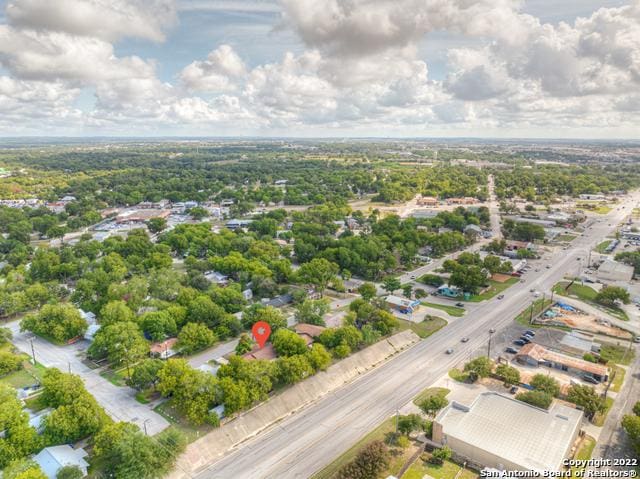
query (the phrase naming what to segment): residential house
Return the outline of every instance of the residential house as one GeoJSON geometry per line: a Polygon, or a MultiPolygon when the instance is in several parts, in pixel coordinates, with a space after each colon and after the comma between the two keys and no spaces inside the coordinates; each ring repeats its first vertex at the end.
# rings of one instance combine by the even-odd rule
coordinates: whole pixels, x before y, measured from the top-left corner
{"type": "Polygon", "coordinates": [[[44,474],[50,479],[56,479],[59,470],[66,466],[77,466],[82,472],[84,478],[87,474],[89,464],[85,459],[88,454],[83,448],[74,449],[67,444],[43,448],[33,459],[40,467],[44,474]]]}
{"type": "Polygon", "coordinates": [[[177,338],[170,338],[164,341],[153,343],[150,347],[150,352],[153,357],[157,357],[161,359],[167,359],[176,355],[179,352],[174,348],[176,348],[177,338]]]}

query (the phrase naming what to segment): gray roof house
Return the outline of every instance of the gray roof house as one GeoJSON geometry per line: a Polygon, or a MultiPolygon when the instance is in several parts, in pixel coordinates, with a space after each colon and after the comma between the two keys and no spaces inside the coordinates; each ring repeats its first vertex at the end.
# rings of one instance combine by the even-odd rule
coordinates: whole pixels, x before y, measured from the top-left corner
{"type": "Polygon", "coordinates": [[[36,463],[38,463],[45,475],[50,479],[55,479],[58,472],[62,467],[70,465],[78,467],[83,472],[83,477],[87,475],[88,462],[84,459],[87,455],[86,451],[82,448],[74,449],[68,445],[60,445],[45,448],[33,458],[36,463]]]}

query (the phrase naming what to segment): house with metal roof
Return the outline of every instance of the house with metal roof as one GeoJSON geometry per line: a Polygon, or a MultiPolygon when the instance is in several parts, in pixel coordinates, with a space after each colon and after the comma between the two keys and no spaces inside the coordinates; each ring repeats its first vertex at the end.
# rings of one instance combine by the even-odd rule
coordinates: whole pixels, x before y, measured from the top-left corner
{"type": "Polygon", "coordinates": [[[83,472],[83,477],[87,475],[88,462],[83,458],[87,457],[87,453],[83,448],[74,449],[68,445],[60,445],[45,448],[36,455],[33,459],[40,467],[45,475],[50,479],[56,479],[57,474],[60,469],[66,466],[76,466],[83,472]]]}
{"type": "Polygon", "coordinates": [[[453,401],[437,415],[433,423],[432,442],[449,447],[460,457],[478,466],[510,471],[558,471],[562,469],[564,459],[568,457],[580,431],[583,414],[580,410],[556,403],[548,410],[542,409],[496,392],[485,392],[478,395],[471,405],[467,406],[453,401]]]}
{"type": "Polygon", "coordinates": [[[607,366],[590,362],[579,358],[570,356],[559,352],[549,350],[539,344],[529,343],[521,348],[515,358],[519,363],[535,366],[544,366],[560,370],[581,377],[587,374],[600,382],[606,382],[608,379],[608,370],[607,366]]]}

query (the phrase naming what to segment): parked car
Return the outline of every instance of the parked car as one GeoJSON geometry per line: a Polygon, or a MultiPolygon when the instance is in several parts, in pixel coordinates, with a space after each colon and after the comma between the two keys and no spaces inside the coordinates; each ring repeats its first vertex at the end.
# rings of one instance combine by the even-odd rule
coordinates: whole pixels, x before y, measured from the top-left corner
{"type": "Polygon", "coordinates": [[[447,354],[451,354],[455,351],[451,348],[449,348],[444,352],[447,354]]]}
{"type": "Polygon", "coordinates": [[[505,350],[506,353],[515,354],[517,354],[518,351],[514,348],[512,347],[507,347],[505,350]]]}
{"type": "Polygon", "coordinates": [[[640,343],[640,336],[637,336],[633,339],[634,343],[640,343]]]}
{"type": "Polygon", "coordinates": [[[599,382],[597,379],[590,375],[585,374],[582,377],[583,380],[592,384],[599,384],[599,382]]]}
{"type": "Polygon", "coordinates": [[[519,346],[523,346],[527,343],[526,342],[520,339],[516,340],[513,343],[519,346]]]}
{"type": "Polygon", "coordinates": [[[518,387],[514,386],[512,386],[509,391],[511,395],[512,394],[516,394],[518,390],[518,387]]]}
{"type": "Polygon", "coordinates": [[[504,298],[504,294],[501,294],[497,296],[497,299],[500,300],[504,298]]]}
{"type": "Polygon", "coordinates": [[[456,305],[455,306],[462,308],[466,307],[465,306],[463,303],[459,302],[454,304],[456,305]]]}
{"type": "Polygon", "coordinates": [[[552,266],[548,264],[544,267],[546,267],[546,269],[550,269],[551,267],[552,266]]]}
{"type": "Polygon", "coordinates": [[[522,335],[519,339],[525,342],[525,344],[527,344],[531,342],[531,339],[529,337],[522,335]]]}
{"type": "Polygon", "coordinates": [[[529,290],[531,293],[534,293],[536,290],[533,288],[529,290]]]}
{"type": "Polygon", "coordinates": [[[525,334],[533,337],[535,336],[535,332],[531,330],[527,330],[523,333],[525,334]]]}

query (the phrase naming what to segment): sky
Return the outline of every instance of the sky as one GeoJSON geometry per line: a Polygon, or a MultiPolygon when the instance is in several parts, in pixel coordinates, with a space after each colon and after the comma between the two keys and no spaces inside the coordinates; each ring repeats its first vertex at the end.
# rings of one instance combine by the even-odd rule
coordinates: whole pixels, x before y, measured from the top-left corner
{"type": "Polygon", "coordinates": [[[95,0],[0,0],[0,136],[190,136],[393,137],[599,138],[640,138],[640,0],[95,0]]]}

